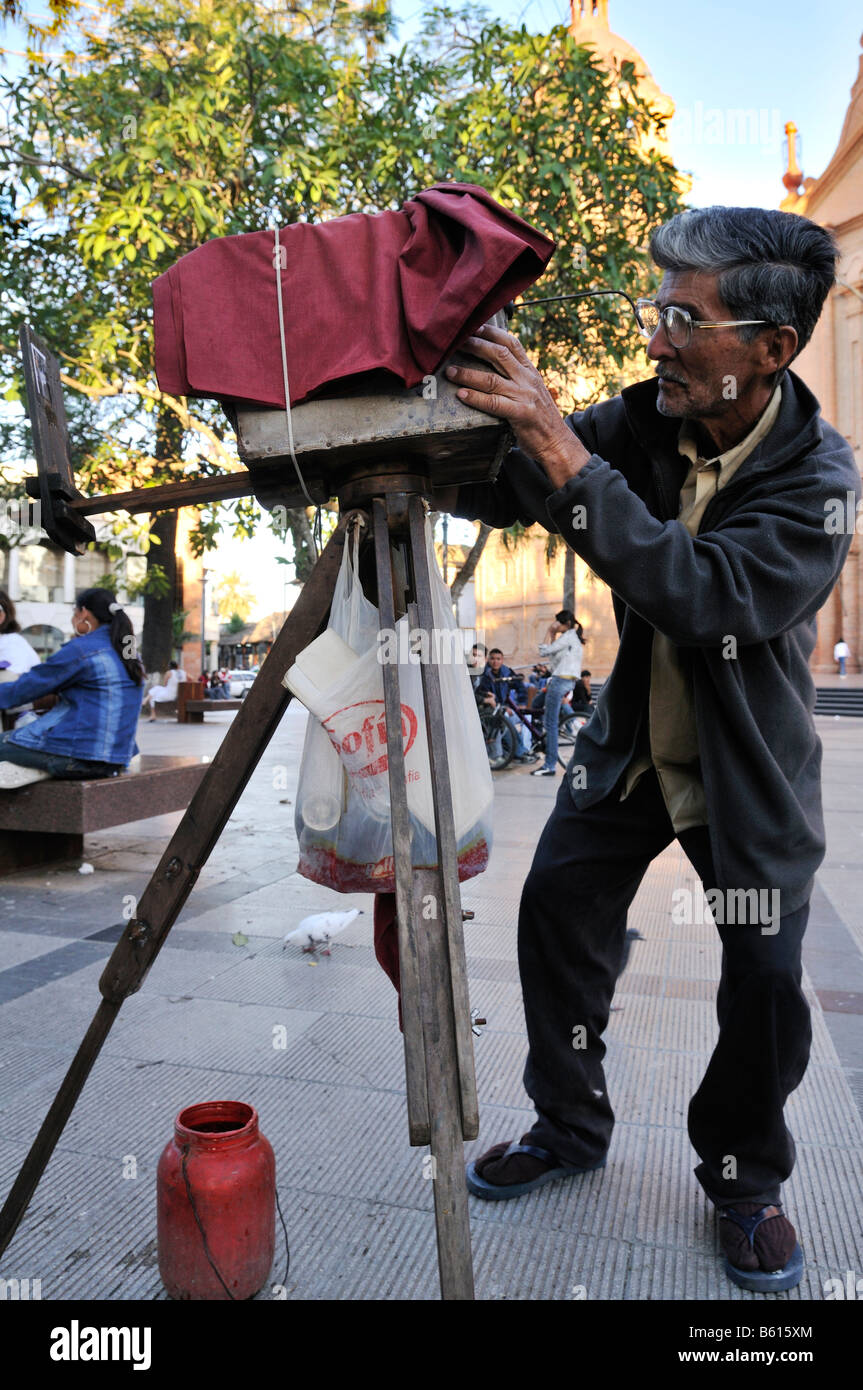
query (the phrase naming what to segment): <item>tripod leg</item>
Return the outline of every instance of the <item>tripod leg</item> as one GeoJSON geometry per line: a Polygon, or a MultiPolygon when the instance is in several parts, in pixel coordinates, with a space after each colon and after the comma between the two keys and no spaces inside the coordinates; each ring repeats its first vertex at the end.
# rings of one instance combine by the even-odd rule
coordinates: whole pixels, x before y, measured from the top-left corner
{"type": "MultiPolygon", "coordinates": [[[[463,946],[455,832],[445,745],[438,667],[422,665],[423,696],[434,804],[439,867],[429,871],[412,869],[409,816],[402,744],[398,665],[384,664],[390,782],[409,1109],[420,1063],[431,1153],[441,1292],[444,1300],[474,1298],[466,1183],[464,1175],[463,1138],[477,1135],[478,1121],[463,946]],[[468,1040],[459,1047],[459,1023],[464,1023],[468,1040]]],[[[418,497],[389,499],[389,508],[378,498],[374,503],[374,527],[378,566],[378,593],[382,627],[393,626],[395,617],[388,517],[399,535],[397,591],[400,609],[405,590],[415,592],[422,610],[413,603],[405,605],[411,626],[434,627],[422,505],[418,497]]],[[[425,1143],[411,1125],[411,1143],[425,1143]]]]}
{"type": "Polygon", "coordinates": [[[465,1177],[462,1123],[460,1112],[460,1073],[455,1035],[452,991],[446,923],[442,917],[427,920],[429,899],[440,903],[443,897],[440,870],[416,870],[413,875],[413,916],[419,953],[422,1017],[425,1046],[427,1087],[431,1123],[430,1144],[441,1297],[445,1300],[473,1300],[474,1290],[467,1187],[465,1177]]]}
{"type": "MultiPolygon", "coordinates": [[[[430,1119],[420,1002],[419,969],[415,934],[412,929],[412,869],[410,827],[406,791],[400,698],[397,665],[383,663],[383,675],[394,864],[394,869],[405,1062],[409,1136],[411,1145],[427,1144],[430,1139],[430,1119]]],[[[373,499],[373,526],[379,611],[381,629],[393,631],[395,627],[395,606],[387,511],[383,499],[373,499]]]]}
{"type": "MultiPolygon", "coordinates": [[[[434,660],[421,666],[439,858],[451,1007],[453,1016],[463,1139],[475,1139],[480,1131],[474,1063],[458,869],[457,849],[439,670],[434,660]]],[[[425,534],[425,522],[422,499],[414,494],[409,503],[411,550],[417,602],[416,609],[419,629],[431,632],[435,626],[425,534]]]]}
{"type": "Polygon", "coordinates": [[[136,917],[129,922],[98,983],[103,1000],[26,1158],[0,1214],[0,1254],[6,1248],[20,1222],[125,997],[138,990],[173,925],[292,697],[280,681],[299,653],[325,625],[345,543],[347,517],[342,520],[304,586],[300,596],[183,817],[138,905],[136,917]]]}

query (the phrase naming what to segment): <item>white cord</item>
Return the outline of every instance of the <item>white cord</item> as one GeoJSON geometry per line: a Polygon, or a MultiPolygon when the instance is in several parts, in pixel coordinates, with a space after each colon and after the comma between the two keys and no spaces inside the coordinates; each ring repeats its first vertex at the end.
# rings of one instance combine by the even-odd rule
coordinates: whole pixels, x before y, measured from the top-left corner
{"type": "Polygon", "coordinates": [[[274,263],[279,322],[281,352],[285,398],[285,408],[288,436],[289,451],[301,489],[309,504],[317,509],[313,537],[316,559],[318,555],[317,537],[320,533],[320,505],[315,503],[308,491],[295,453],[292,423],[292,414],[287,361],[281,276],[281,251],[279,239],[279,229],[277,224],[274,228],[274,263]]]}

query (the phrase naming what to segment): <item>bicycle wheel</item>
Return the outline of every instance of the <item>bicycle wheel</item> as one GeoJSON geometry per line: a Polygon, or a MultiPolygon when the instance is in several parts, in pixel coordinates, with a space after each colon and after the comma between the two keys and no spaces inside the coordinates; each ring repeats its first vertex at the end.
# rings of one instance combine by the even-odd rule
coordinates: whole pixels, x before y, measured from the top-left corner
{"type": "Polygon", "coordinates": [[[564,715],[562,710],[558,734],[558,745],[573,745],[580,729],[587,721],[584,715],[570,714],[564,715]]]}
{"type": "Polygon", "coordinates": [[[489,764],[492,771],[502,770],[510,764],[516,752],[516,735],[506,720],[492,716],[481,720],[489,764]]]}

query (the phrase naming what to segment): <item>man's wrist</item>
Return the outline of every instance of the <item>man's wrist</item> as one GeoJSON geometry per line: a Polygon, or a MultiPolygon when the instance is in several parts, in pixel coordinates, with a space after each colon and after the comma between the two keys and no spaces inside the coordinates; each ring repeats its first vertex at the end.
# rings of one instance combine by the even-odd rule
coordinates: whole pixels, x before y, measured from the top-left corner
{"type": "Polygon", "coordinates": [[[591,456],[574,433],[565,427],[565,435],[547,449],[541,450],[536,460],[544,470],[555,489],[559,489],[578,474],[589,460],[591,456]]]}

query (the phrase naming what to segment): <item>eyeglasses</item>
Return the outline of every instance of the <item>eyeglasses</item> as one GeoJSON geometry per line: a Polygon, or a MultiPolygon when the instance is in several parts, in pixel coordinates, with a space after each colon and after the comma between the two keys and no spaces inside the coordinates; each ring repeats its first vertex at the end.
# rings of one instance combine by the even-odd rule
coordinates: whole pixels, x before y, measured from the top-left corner
{"type": "Polygon", "coordinates": [[[759,324],[767,324],[772,321],[761,320],[709,321],[693,320],[687,310],[672,306],[662,309],[653,301],[646,299],[638,299],[635,305],[635,314],[639,332],[646,338],[651,338],[661,323],[672,346],[679,349],[684,349],[690,345],[693,328],[703,329],[732,327],[759,324]]]}

